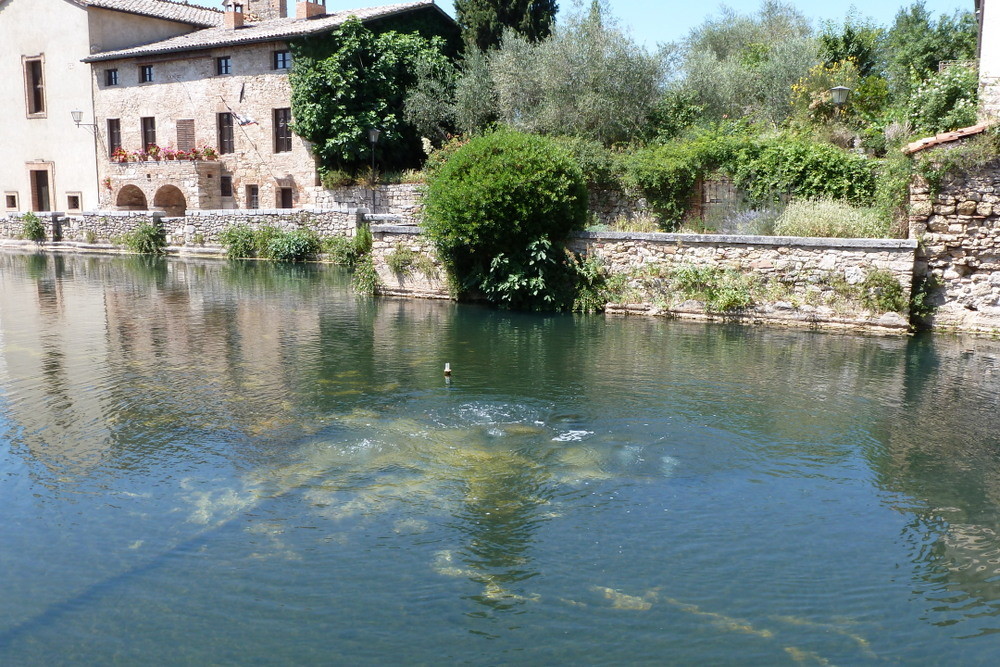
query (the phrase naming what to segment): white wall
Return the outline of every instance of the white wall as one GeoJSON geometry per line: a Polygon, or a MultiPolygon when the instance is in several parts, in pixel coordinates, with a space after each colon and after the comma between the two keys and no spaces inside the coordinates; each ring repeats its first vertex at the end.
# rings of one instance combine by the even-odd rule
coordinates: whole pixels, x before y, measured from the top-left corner
{"type": "MultiPolygon", "coordinates": [[[[37,160],[52,163],[51,206],[54,210],[67,210],[67,193],[81,192],[83,209],[97,206],[97,178],[93,133],[87,128],[74,126],[70,110],[80,109],[85,112],[84,122],[92,122],[92,101],[90,67],[79,61],[89,53],[87,11],[76,4],[62,0],[6,0],[0,6],[0,78],[6,90],[0,97],[0,110],[5,121],[0,128],[0,143],[3,147],[3,158],[0,162],[0,197],[11,192],[17,193],[21,211],[30,210],[31,194],[27,163],[37,160]],[[45,117],[27,117],[22,56],[44,56],[45,117]]],[[[5,210],[5,196],[0,202],[0,211],[5,210]]]]}
{"type": "Polygon", "coordinates": [[[982,0],[982,34],[980,64],[980,78],[982,109],[985,116],[995,118],[1000,117],[1000,0],[982,0]]]}

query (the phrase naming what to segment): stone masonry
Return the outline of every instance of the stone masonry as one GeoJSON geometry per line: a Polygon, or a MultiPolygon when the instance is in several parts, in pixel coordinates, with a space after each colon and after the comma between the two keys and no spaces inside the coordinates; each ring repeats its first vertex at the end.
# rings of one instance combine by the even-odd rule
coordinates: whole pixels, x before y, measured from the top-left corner
{"type": "Polygon", "coordinates": [[[920,241],[916,271],[917,277],[931,279],[930,299],[935,311],[929,320],[934,328],[995,333],[1000,332],[1000,159],[979,169],[944,179],[937,192],[932,192],[927,182],[917,178],[910,188],[910,237],[920,241]]]}

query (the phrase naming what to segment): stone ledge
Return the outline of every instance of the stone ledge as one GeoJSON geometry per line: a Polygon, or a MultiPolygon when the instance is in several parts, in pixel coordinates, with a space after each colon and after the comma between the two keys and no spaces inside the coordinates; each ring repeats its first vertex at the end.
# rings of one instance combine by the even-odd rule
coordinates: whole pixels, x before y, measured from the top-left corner
{"type": "Polygon", "coordinates": [[[716,234],[645,233],[631,232],[590,232],[584,231],[571,233],[571,238],[617,241],[646,241],[681,244],[744,245],[799,247],[882,249],[900,249],[911,250],[917,248],[918,242],[913,239],[890,239],[803,237],[773,236],[751,236],[716,234]]]}

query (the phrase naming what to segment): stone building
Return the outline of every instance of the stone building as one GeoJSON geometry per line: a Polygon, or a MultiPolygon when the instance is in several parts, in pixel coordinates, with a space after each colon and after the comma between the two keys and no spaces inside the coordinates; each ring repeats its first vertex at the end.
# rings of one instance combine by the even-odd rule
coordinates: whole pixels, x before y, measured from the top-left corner
{"type": "Polygon", "coordinates": [[[0,80],[11,87],[0,99],[4,122],[0,134],[5,158],[0,163],[0,215],[30,211],[58,210],[73,213],[97,207],[99,189],[94,145],[91,68],[80,60],[93,53],[127,48],[222,24],[223,13],[219,11],[166,0],[0,0],[0,80]],[[79,111],[83,124],[74,123],[73,111],[79,111]]]}
{"type": "Polygon", "coordinates": [[[432,0],[420,0],[379,7],[327,12],[325,5],[313,2],[284,0],[247,0],[245,5],[227,3],[219,25],[129,48],[100,51],[84,59],[92,68],[94,107],[98,138],[97,165],[102,207],[123,210],[161,209],[169,215],[182,215],[191,209],[284,209],[316,204],[318,168],[307,141],[292,133],[289,40],[332,32],[353,15],[363,22],[408,17],[455,24],[432,0]]]}

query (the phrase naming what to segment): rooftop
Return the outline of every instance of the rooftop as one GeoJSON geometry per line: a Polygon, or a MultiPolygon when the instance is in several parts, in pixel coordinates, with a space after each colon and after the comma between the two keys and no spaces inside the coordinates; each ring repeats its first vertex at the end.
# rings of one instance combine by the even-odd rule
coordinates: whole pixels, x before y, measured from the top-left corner
{"type": "MultiPolygon", "coordinates": [[[[223,14],[217,11],[219,19],[212,27],[141,46],[95,54],[85,58],[84,63],[132,57],[149,56],[260,42],[277,41],[329,31],[339,26],[353,16],[363,21],[386,17],[424,7],[436,7],[434,0],[413,0],[415,1],[362,9],[343,10],[310,18],[282,18],[248,23],[236,29],[222,27],[221,23],[223,14]]],[[[93,0],[92,4],[102,3],[141,4],[175,4],[160,0],[93,0]]]]}
{"type": "Polygon", "coordinates": [[[207,28],[221,25],[223,21],[223,12],[213,9],[172,0],[75,0],[80,4],[86,6],[176,21],[207,28]]]}

